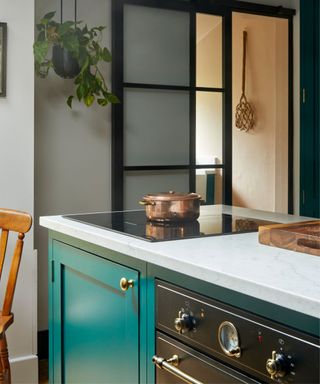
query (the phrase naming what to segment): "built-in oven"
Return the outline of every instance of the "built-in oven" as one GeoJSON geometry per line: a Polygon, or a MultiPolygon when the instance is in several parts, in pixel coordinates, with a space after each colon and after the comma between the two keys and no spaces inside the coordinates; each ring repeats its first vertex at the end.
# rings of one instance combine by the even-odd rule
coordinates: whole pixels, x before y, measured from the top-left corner
{"type": "Polygon", "coordinates": [[[160,368],[157,372],[156,377],[156,382],[160,384],[170,384],[186,382],[194,384],[207,383],[231,384],[246,383],[258,383],[258,381],[252,379],[206,356],[168,336],[158,331],[156,339],[157,347],[157,355],[153,359],[154,363],[160,368]],[[163,356],[169,356],[166,360],[163,356]]]}
{"type": "Polygon", "coordinates": [[[192,384],[209,383],[221,384],[254,383],[309,384],[319,384],[319,339],[225,304],[201,295],[162,281],[156,281],[156,355],[152,358],[156,368],[156,383],[161,384],[187,382],[192,384]]]}

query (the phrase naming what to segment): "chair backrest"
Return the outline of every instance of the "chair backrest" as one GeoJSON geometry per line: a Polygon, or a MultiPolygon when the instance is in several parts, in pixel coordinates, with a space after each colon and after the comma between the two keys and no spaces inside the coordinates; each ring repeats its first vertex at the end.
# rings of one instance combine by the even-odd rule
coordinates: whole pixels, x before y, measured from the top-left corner
{"type": "Polygon", "coordinates": [[[28,232],[32,224],[32,217],[27,213],[19,211],[0,208],[0,227],[1,231],[0,244],[0,282],[6,253],[9,232],[13,231],[18,233],[18,238],[15,247],[11,262],[10,272],[9,273],[2,310],[2,315],[7,316],[11,313],[11,309],[17,278],[23,246],[23,240],[26,232],[28,232]]]}

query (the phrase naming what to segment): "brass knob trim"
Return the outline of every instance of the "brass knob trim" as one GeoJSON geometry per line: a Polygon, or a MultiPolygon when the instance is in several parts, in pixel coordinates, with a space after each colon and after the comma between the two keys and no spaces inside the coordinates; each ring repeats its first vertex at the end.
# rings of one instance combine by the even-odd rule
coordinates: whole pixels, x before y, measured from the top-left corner
{"type": "Polygon", "coordinates": [[[272,351],[272,357],[266,361],[266,368],[267,372],[270,374],[271,379],[275,380],[276,379],[281,378],[286,376],[288,370],[286,365],[288,365],[286,357],[280,353],[279,354],[275,351],[272,351]]]}
{"type": "Polygon", "coordinates": [[[134,285],[134,281],[132,279],[128,280],[127,278],[123,277],[120,280],[120,287],[122,291],[127,291],[128,289],[133,287],[134,285]]]}
{"type": "Polygon", "coordinates": [[[182,334],[192,330],[195,326],[195,321],[191,315],[186,313],[184,313],[181,311],[179,311],[179,314],[177,318],[175,319],[174,324],[175,329],[180,333],[178,334],[182,334]]]}

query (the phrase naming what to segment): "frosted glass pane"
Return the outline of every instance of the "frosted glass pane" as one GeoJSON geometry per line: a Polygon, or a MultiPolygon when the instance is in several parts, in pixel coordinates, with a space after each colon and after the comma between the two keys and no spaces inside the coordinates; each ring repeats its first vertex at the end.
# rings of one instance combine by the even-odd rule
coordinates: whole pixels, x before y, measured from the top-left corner
{"type": "Polygon", "coordinates": [[[222,30],[222,17],[218,16],[203,14],[197,14],[196,19],[196,53],[196,84],[200,87],[209,87],[222,88],[222,30]]]}
{"type": "Polygon", "coordinates": [[[141,209],[141,207],[138,203],[144,195],[150,193],[165,192],[171,190],[179,192],[189,192],[189,175],[188,171],[182,170],[176,170],[174,171],[152,171],[130,172],[126,172],[124,178],[124,189],[125,193],[124,200],[124,209],[141,209]]]}
{"type": "Polygon", "coordinates": [[[189,85],[189,14],[186,12],[131,5],[124,5],[124,81],[128,82],[154,84],[179,85],[189,85]]]}
{"type": "Polygon", "coordinates": [[[196,192],[201,195],[207,205],[218,204],[222,204],[223,179],[223,170],[218,168],[219,169],[200,169],[196,170],[196,192]]]}
{"type": "Polygon", "coordinates": [[[201,92],[197,92],[196,97],[196,160],[197,164],[223,164],[222,153],[222,93],[201,92]]]}
{"type": "Polygon", "coordinates": [[[124,95],[124,163],[129,166],[138,165],[184,165],[189,163],[189,93],[184,91],[171,91],[155,90],[133,89],[126,89],[124,95]]]}

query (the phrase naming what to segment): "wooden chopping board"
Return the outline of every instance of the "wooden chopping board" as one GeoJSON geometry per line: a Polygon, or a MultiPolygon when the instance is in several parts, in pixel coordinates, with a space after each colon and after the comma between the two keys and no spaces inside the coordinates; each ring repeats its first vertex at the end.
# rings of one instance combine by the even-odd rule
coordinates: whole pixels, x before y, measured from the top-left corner
{"type": "Polygon", "coordinates": [[[259,242],[263,244],[283,248],[294,251],[307,253],[316,256],[320,256],[320,220],[313,221],[309,221],[286,224],[276,224],[263,226],[259,226],[259,242]]]}

